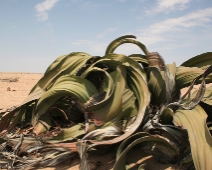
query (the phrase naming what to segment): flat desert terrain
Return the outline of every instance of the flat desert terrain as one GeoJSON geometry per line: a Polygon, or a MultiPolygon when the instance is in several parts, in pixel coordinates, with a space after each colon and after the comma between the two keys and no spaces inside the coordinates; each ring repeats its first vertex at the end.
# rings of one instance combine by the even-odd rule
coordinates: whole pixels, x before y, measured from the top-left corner
{"type": "Polygon", "coordinates": [[[7,107],[15,106],[21,104],[26,97],[27,97],[29,92],[32,88],[38,81],[43,75],[44,74],[28,73],[6,73],[0,72],[0,109],[3,108],[9,108],[7,107]]]}
{"type": "MultiPolygon", "coordinates": [[[[16,106],[22,103],[27,96],[32,87],[34,86],[43,75],[44,74],[38,73],[10,73],[0,72],[0,111],[5,108],[9,108],[13,106],[16,106]]],[[[93,169],[100,170],[106,170],[111,169],[113,164],[114,164],[115,158],[115,153],[116,152],[112,151],[111,152],[105,155],[99,156],[101,155],[95,155],[91,156],[89,162],[93,165],[93,169]]],[[[143,162],[148,164],[148,169],[151,170],[162,170],[166,169],[167,170],[171,170],[173,166],[169,164],[160,164],[151,156],[145,155],[145,154],[141,152],[138,156],[138,154],[134,154],[131,158],[133,160],[138,160],[137,163],[143,162]]],[[[59,170],[67,170],[65,169],[73,170],[77,170],[79,167],[79,158],[75,158],[77,159],[66,161],[68,162],[62,163],[64,164],[53,168],[44,168],[47,170],[54,170],[52,169],[59,170]]],[[[183,92],[183,94],[185,90],[184,88],[183,92]]]]}

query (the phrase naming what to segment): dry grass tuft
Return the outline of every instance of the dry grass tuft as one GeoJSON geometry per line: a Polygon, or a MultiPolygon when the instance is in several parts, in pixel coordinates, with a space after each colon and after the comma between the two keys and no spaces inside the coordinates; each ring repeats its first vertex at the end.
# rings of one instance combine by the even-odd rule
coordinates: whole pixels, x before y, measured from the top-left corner
{"type": "Polygon", "coordinates": [[[5,78],[0,78],[0,81],[3,82],[10,82],[8,83],[14,82],[18,82],[19,78],[20,77],[9,77],[5,78]]]}

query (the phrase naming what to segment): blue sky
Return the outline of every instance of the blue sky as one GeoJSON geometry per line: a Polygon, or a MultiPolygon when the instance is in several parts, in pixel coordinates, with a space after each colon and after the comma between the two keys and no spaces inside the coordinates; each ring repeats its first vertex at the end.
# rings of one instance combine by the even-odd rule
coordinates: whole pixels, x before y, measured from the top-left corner
{"type": "MultiPolygon", "coordinates": [[[[178,66],[183,62],[192,57],[205,52],[212,51],[212,0],[100,0],[6,0],[1,2],[0,9],[0,72],[30,72],[43,73],[50,64],[59,56],[73,52],[81,51],[96,56],[103,56],[106,48],[109,43],[116,38],[123,35],[131,34],[136,36],[138,40],[145,44],[150,52],[159,52],[163,57],[167,63],[176,62],[178,66]]],[[[118,48],[115,52],[124,54],[143,53],[136,46],[128,44],[118,48]]]]}

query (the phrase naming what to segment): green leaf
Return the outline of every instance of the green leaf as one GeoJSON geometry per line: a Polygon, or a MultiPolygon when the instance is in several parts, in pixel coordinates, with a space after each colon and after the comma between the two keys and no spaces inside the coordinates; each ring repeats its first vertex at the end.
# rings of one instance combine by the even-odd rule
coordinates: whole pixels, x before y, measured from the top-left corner
{"type": "Polygon", "coordinates": [[[38,113],[37,115],[38,117],[46,112],[60,97],[67,96],[72,96],[77,98],[80,102],[85,103],[90,99],[90,97],[98,92],[95,86],[89,81],[85,79],[75,76],[67,75],[63,75],[65,76],[61,76],[47,92],[42,95],[37,104],[37,108],[36,112],[38,113]]]}
{"type": "Polygon", "coordinates": [[[30,93],[27,97],[21,104],[21,106],[25,104],[27,104],[32,101],[36,101],[40,98],[43,93],[45,93],[45,91],[38,86],[37,86],[32,93],[30,93]]]}
{"type": "Polygon", "coordinates": [[[2,131],[6,129],[9,125],[13,117],[20,109],[21,108],[17,108],[8,113],[6,113],[1,117],[0,124],[0,131],[2,135],[2,131]]]}
{"type": "Polygon", "coordinates": [[[181,66],[190,67],[197,67],[201,68],[202,67],[207,67],[211,65],[212,65],[212,52],[206,52],[208,53],[204,53],[196,56],[192,58],[191,58],[183,63],[182,62],[181,66]]]}
{"type": "Polygon", "coordinates": [[[116,48],[122,44],[126,43],[130,43],[135,44],[140,48],[141,48],[141,49],[144,53],[146,55],[149,53],[146,47],[141,42],[131,39],[133,38],[135,39],[136,37],[132,35],[125,35],[127,36],[122,36],[116,39],[109,44],[106,50],[105,54],[113,53],[116,48]]]}
{"type": "MultiPolygon", "coordinates": [[[[110,62],[107,62],[108,65],[111,61],[112,64],[112,61],[116,61],[120,62],[120,64],[127,66],[135,70],[140,74],[141,74],[142,77],[146,78],[146,74],[144,70],[139,64],[139,63],[128,57],[124,55],[120,54],[109,54],[105,55],[103,58],[102,56],[103,61],[105,59],[110,59],[110,62]]],[[[98,61],[101,62],[101,60],[98,61]]]]}
{"type": "Polygon", "coordinates": [[[0,124],[1,126],[0,125],[1,130],[0,128],[1,131],[0,136],[9,131],[13,129],[17,124],[18,123],[19,123],[22,117],[25,113],[26,109],[26,106],[24,105],[21,107],[19,107],[10,112],[6,114],[1,118],[0,124]]]}
{"type": "MultiPolygon", "coordinates": [[[[76,75],[79,70],[84,66],[85,66],[87,61],[93,57],[85,53],[79,52],[75,52],[77,53],[71,53],[67,55],[59,57],[49,66],[44,75],[32,89],[30,92],[30,95],[37,96],[37,97],[33,99],[37,99],[40,97],[36,91],[41,91],[42,88],[43,92],[49,89],[56,80],[61,76],[67,74],[76,75]],[[35,92],[38,95],[31,94],[35,92]]],[[[42,94],[41,92],[40,96],[42,94]]]]}
{"type": "MultiPolygon", "coordinates": [[[[120,65],[124,65],[125,66],[127,70],[125,71],[131,75],[133,70],[143,78],[146,78],[146,75],[144,71],[137,62],[123,55],[117,54],[109,54],[103,57],[86,70],[82,76],[85,77],[85,75],[93,69],[100,65],[100,64],[104,64],[114,69],[118,66],[120,65]]],[[[107,98],[102,101],[98,103],[98,102],[86,108],[87,111],[96,113],[96,116],[93,117],[99,116],[98,117],[100,118],[102,116],[101,120],[102,119],[105,119],[103,118],[106,113],[105,114],[102,110],[104,110],[103,108],[106,108],[105,104],[112,99],[109,99],[110,96],[107,97],[109,98],[107,98]],[[98,108],[102,108],[101,111],[98,110],[97,112],[94,111],[98,108]]],[[[128,100],[127,99],[123,99],[125,100],[123,103],[127,104],[123,106],[125,111],[127,110],[127,113],[120,113],[122,114],[116,113],[118,117],[116,117],[116,120],[120,120],[118,119],[125,117],[123,116],[127,114],[130,116],[135,115],[136,110],[135,107],[135,99],[131,101],[131,104],[134,104],[131,106],[129,106],[129,103],[124,103],[128,100]],[[127,108],[126,108],[128,104],[129,107],[127,108]],[[134,103],[132,103],[133,102],[134,100],[134,103]],[[132,107],[131,109],[129,108],[132,107]],[[132,115],[131,113],[132,110],[132,115]]],[[[113,77],[114,84],[117,80],[117,72],[116,71],[109,74],[113,77]]],[[[131,87],[136,88],[131,85],[135,83],[133,81],[131,84],[130,78],[129,79],[129,80],[131,87]]],[[[133,93],[138,93],[137,91],[133,91],[133,93]]],[[[111,104],[107,104],[108,108],[110,108],[109,105],[111,104]]],[[[141,79],[140,81],[144,82],[142,81],[145,81],[141,79]]],[[[106,90],[109,87],[105,87],[106,90]]],[[[126,93],[128,96],[129,94],[128,92],[128,94],[126,93]]],[[[129,77],[131,77],[130,76],[126,76],[129,77]]],[[[122,98],[118,99],[121,100],[121,99],[122,98]]],[[[127,80],[128,82],[128,77],[127,80]]],[[[137,81],[139,80],[134,80],[137,81]]],[[[115,85],[111,86],[112,87],[115,85]]],[[[111,92],[113,91],[112,89],[111,92]]]]}
{"type": "Polygon", "coordinates": [[[60,56],[54,61],[53,60],[52,64],[50,64],[48,68],[46,70],[44,74],[44,76],[48,75],[48,74],[61,64],[61,60],[63,63],[63,60],[72,54],[75,54],[73,53],[69,54],[68,54],[60,56]]]}
{"type": "MultiPolygon", "coordinates": [[[[195,78],[199,76],[205,72],[206,71],[201,68],[194,67],[190,68],[191,67],[187,67],[179,66],[181,67],[177,67],[176,76],[176,84],[179,89],[181,89],[190,85],[190,84],[195,78]]],[[[209,74],[205,79],[206,83],[212,83],[212,74],[209,74]]],[[[202,81],[200,80],[198,81],[197,82],[197,83],[201,83],[202,81]]]]}
{"type": "Polygon", "coordinates": [[[161,103],[165,103],[166,101],[166,86],[163,76],[164,78],[163,72],[158,70],[158,68],[154,67],[149,67],[148,69],[149,73],[149,77],[148,86],[152,95],[151,96],[152,103],[156,105],[161,105],[161,103]]]}
{"type": "Polygon", "coordinates": [[[83,78],[87,78],[89,74],[96,74],[98,72],[103,72],[105,76],[101,83],[101,86],[100,93],[96,94],[90,98],[91,99],[84,104],[84,105],[87,111],[93,110],[97,110],[101,108],[107,103],[109,98],[111,98],[111,97],[113,93],[115,88],[115,84],[113,79],[110,74],[106,71],[100,68],[96,67],[91,67],[85,71],[82,75],[83,78]],[[105,92],[105,95],[103,99],[99,101],[99,96],[104,95],[105,92]]]}
{"type": "Polygon", "coordinates": [[[172,122],[174,114],[173,110],[169,108],[165,108],[161,114],[160,117],[160,123],[165,124],[172,124],[172,122]]]}
{"type": "Polygon", "coordinates": [[[202,170],[202,169],[206,170],[210,170],[212,166],[212,162],[207,160],[209,159],[207,158],[212,158],[212,139],[206,124],[206,121],[207,115],[203,109],[198,105],[192,110],[177,110],[174,116],[173,120],[176,125],[186,129],[188,131],[189,139],[193,161],[195,165],[196,170],[202,170]]]}
{"type": "Polygon", "coordinates": [[[110,124],[111,125],[104,126],[100,129],[97,129],[92,131],[85,135],[82,139],[84,140],[93,139],[100,140],[109,139],[109,138],[118,136],[122,134],[122,130],[118,127],[114,125],[110,124]]]}
{"type": "Polygon", "coordinates": [[[110,94],[114,91],[112,90],[114,87],[114,82],[111,76],[108,72],[103,69],[96,67],[90,67],[80,76],[83,78],[87,79],[89,74],[93,74],[91,73],[96,74],[97,72],[101,72],[105,74],[103,75],[107,76],[103,79],[105,80],[102,80],[102,84],[100,88],[101,88],[100,91],[104,91],[107,92],[106,97],[110,95],[112,95],[110,94]]]}
{"type": "Polygon", "coordinates": [[[89,119],[92,119],[95,123],[98,126],[102,125],[106,122],[112,119],[117,116],[121,112],[122,98],[125,86],[125,82],[124,77],[125,68],[123,67],[118,67],[114,81],[115,81],[115,89],[111,97],[111,98],[107,99],[110,100],[101,108],[97,110],[95,110],[89,109],[89,119]]]}
{"type": "Polygon", "coordinates": [[[79,123],[79,124],[73,126],[69,128],[62,128],[62,132],[56,136],[48,138],[42,138],[42,140],[48,143],[53,143],[51,144],[58,143],[68,141],[70,141],[76,139],[81,136],[85,134],[85,130],[84,125],[79,123]]]}
{"type": "MultiPolygon", "coordinates": [[[[205,93],[201,101],[207,104],[212,106],[212,86],[211,86],[207,88],[206,89],[205,93]]],[[[194,94],[193,92],[191,97],[195,97],[197,93],[197,91],[194,92],[194,94]]]]}
{"type": "Polygon", "coordinates": [[[132,54],[128,56],[130,58],[134,60],[139,63],[146,64],[148,64],[148,61],[146,56],[141,54],[132,54]]]}
{"type": "Polygon", "coordinates": [[[205,92],[206,86],[205,80],[209,77],[210,79],[210,74],[212,71],[212,64],[211,66],[207,68],[204,72],[193,79],[190,86],[185,94],[176,102],[170,103],[168,107],[173,107],[177,106],[182,108],[188,110],[192,109],[199,104],[203,97],[205,92]],[[194,85],[198,83],[200,81],[201,81],[201,85],[197,88],[199,88],[196,94],[193,98],[190,98],[191,90],[193,89],[194,85]]]}
{"type": "Polygon", "coordinates": [[[106,55],[97,61],[92,65],[88,68],[91,69],[93,67],[97,67],[102,64],[107,65],[110,69],[115,70],[116,70],[116,67],[120,65],[124,65],[127,66],[132,69],[137,71],[145,80],[146,78],[146,74],[144,70],[139,64],[139,63],[132,59],[122,54],[108,54],[106,55]]]}
{"type": "Polygon", "coordinates": [[[44,120],[39,120],[37,124],[35,125],[33,130],[36,135],[40,135],[38,134],[48,131],[51,127],[51,117],[49,115],[45,115],[41,118],[44,120]]]}
{"type": "Polygon", "coordinates": [[[176,69],[177,71],[176,64],[174,61],[173,64],[166,64],[166,66],[170,72],[173,77],[174,79],[176,75],[176,69]]]}
{"type": "Polygon", "coordinates": [[[134,146],[143,143],[152,144],[152,142],[156,144],[164,145],[166,146],[166,150],[165,152],[171,157],[175,157],[178,155],[178,151],[169,141],[164,138],[160,136],[154,135],[150,135],[144,132],[140,132],[124,140],[120,145],[117,151],[116,160],[116,162],[114,166],[114,170],[118,170],[122,169],[123,170],[130,169],[130,167],[126,165],[125,160],[128,153],[134,146]]]}
{"type": "Polygon", "coordinates": [[[119,142],[123,140],[134,133],[138,128],[141,124],[143,120],[144,115],[146,114],[147,108],[149,104],[150,100],[150,94],[147,86],[146,79],[144,79],[144,77],[136,71],[131,68],[133,67],[127,66],[127,76],[126,74],[127,79],[127,83],[129,87],[129,89],[131,89],[135,96],[137,101],[138,106],[137,110],[137,115],[135,119],[131,125],[125,130],[125,133],[113,139],[105,141],[99,141],[91,140],[89,141],[95,145],[108,145],[113,144],[119,142]]]}
{"type": "Polygon", "coordinates": [[[136,107],[136,98],[133,92],[131,92],[133,91],[127,88],[126,87],[123,94],[122,107],[122,114],[121,114],[119,119],[124,119],[122,118],[129,120],[130,118],[131,117],[136,116],[138,112],[138,111],[136,107]]]}
{"type": "Polygon", "coordinates": [[[148,68],[148,72],[149,78],[148,85],[152,95],[152,103],[158,106],[162,105],[160,104],[168,103],[172,102],[174,96],[173,95],[173,94],[175,90],[175,83],[176,65],[175,63],[166,65],[165,64],[162,57],[157,53],[150,53],[148,57],[149,66],[148,68]]]}

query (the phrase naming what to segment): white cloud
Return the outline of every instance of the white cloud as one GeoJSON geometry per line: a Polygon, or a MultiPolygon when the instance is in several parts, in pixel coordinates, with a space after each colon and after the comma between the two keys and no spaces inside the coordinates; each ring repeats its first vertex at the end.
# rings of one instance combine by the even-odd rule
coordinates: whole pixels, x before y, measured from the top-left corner
{"type": "Polygon", "coordinates": [[[166,12],[176,10],[182,10],[186,8],[186,5],[191,1],[189,0],[157,0],[157,3],[156,7],[154,7],[151,9],[146,12],[148,13],[152,13],[150,14],[161,12],[166,12]]]}
{"type": "Polygon", "coordinates": [[[205,9],[196,11],[181,17],[168,19],[154,24],[149,26],[149,27],[139,30],[139,37],[140,37],[146,41],[147,43],[152,44],[157,43],[155,42],[168,41],[168,36],[172,35],[173,36],[179,35],[176,33],[182,31],[191,31],[187,28],[193,28],[203,26],[205,26],[212,21],[212,8],[207,8],[205,9]]]}
{"type": "Polygon", "coordinates": [[[48,15],[47,11],[51,10],[52,8],[59,0],[45,0],[44,2],[40,3],[35,6],[35,9],[37,13],[36,15],[40,21],[44,21],[48,19],[48,15]]]}

